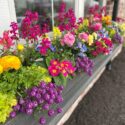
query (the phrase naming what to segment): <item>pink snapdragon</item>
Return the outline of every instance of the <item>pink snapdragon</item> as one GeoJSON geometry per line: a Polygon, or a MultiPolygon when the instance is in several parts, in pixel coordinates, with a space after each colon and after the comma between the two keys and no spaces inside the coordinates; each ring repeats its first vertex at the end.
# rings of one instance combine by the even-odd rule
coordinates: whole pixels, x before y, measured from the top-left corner
{"type": "Polygon", "coordinates": [[[102,24],[100,23],[96,23],[92,25],[91,26],[90,28],[95,31],[98,31],[102,29],[102,24]]]}
{"type": "Polygon", "coordinates": [[[42,35],[41,34],[41,30],[39,25],[37,24],[38,20],[38,13],[36,12],[32,13],[34,12],[28,11],[27,11],[25,15],[25,17],[22,21],[21,30],[21,34],[24,39],[26,38],[36,40],[38,40],[38,36],[42,35]]]}
{"type": "Polygon", "coordinates": [[[47,52],[47,51],[50,47],[51,45],[51,41],[47,38],[43,38],[41,42],[39,47],[38,48],[40,52],[43,56],[46,56],[47,52]]]}
{"type": "Polygon", "coordinates": [[[13,41],[9,35],[9,31],[5,31],[3,34],[3,36],[4,37],[0,38],[0,45],[4,46],[3,47],[4,52],[5,51],[9,49],[14,45],[13,41]]]}
{"type": "Polygon", "coordinates": [[[66,13],[66,4],[63,2],[59,8],[60,8],[59,11],[57,20],[58,24],[58,28],[59,27],[61,31],[63,31],[67,30],[68,31],[74,29],[72,28],[76,28],[76,19],[75,15],[74,10],[70,8],[66,13]]]}
{"type": "Polygon", "coordinates": [[[73,45],[75,41],[75,36],[69,32],[70,33],[65,34],[64,37],[61,41],[61,45],[64,46],[65,44],[70,47],[73,46],[73,45]]]}
{"type": "Polygon", "coordinates": [[[19,36],[18,35],[18,26],[16,22],[11,22],[10,28],[11,26],[10,34],[11,32],[11,37],[12,39],[16,39],[17,40],[19,36]]]}
{"type": "Polygon", "coordinates": [[[84,32],[83,32],[81,33],[80,33],[78,37],[79,37],[79,39],[86,41],[88,40],[88,34],[84,32]]]}

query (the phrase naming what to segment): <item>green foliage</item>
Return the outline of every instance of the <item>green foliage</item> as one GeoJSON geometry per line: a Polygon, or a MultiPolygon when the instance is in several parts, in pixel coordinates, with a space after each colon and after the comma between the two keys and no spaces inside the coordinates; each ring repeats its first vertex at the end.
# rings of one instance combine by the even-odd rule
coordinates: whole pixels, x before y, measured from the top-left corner
{"type": "Polygon", "coordinates": [[[15,92],[20,91],[22,90],[23,92],[23,88],[25,89],[26,87],[26,89],[31,87],[35,85],[38,85],[40,81],[50,82],[51,80],[51,78],[48,73],[47,69],[43,68],[39,66],[33,65],[34,66],[26,67],[22,67],[20,70],[16,71],[4,72],[4,73],[0,75],[0,92],[10,92],[17,93],[15,92]]]}
{"type": "Polygon", "coordinates": [[[31,66],[35,61],[37,59],[41,57],[40,53],[36,51],[34,46],[32,47],[26,47],[23,52],[19,53],[19,55],[18,55],[22,61],[23,63],[23,65],[27,66],[31,66]]]}
{"type": "Polygon", "coordinates": [[[0,92],[0,123],[4,123],[9,116],[10,112],[12,111],[12,107],[16,105],[17,103],[17,102],[14,95],[10,93],[6,94],[4,94],[0,92]]]}
{"type": "Polygon", "coordinates": [[[66,76],[65,78],[61,73],[59,76],[55,77],[53,77],[54,80],[57,85],[62,85],[66,86],[67,80],[66,76]]]}

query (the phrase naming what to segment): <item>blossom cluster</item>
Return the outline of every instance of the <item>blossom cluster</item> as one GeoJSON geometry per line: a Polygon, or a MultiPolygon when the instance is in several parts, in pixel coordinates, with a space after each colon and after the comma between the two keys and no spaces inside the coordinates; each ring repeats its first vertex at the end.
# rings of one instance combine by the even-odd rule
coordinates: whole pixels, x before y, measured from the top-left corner
{"type": "Polygon", "coordinates": [[[18,24],[15,22],[11,22],[10,28],[11,26],[10,34],[11,32],[11,38],[16,40],[17,38],[18,40],[18,24]]]}
{"type": "Polygon", "coordinates": [[[90,77],[92,74],[92,70],[94,66],[94,64],[92,60],[85,56],[86,57],[78,57],[76,60],[76,66],[78,71],[81,72],[82,70],[88,74],[90,77]]]}
{"type": "Polygon", "coordinates": [[[9,31],[5,31],[3,34],[3,35],[2,39],[0,36],[0,44],[2,47],[3,51],[5,51],[9,49],[14,45],[13,41],[9,35],[9,31]]]}
{"type": "Polygon", "coordinates": [[[64,87],[62,86],[66,85],[68,78],[72,79],[74,75],[79,72],[85,72],[91,77],[94,65],[93,58],[95,58],[99,55],[107,55],[111,53],[113,49],[114,44],[123,43],[123,37],[125,34],[125,24],[119,24],[111,20],[111,16],[107,15],[106,16],[105,7],[102,8],[97,5],[89,9],[90,16],[86,18],[79,18],[77,22],[74,12],[72,8],[66,11],[66,4],[63,2],[60,6],[58,15],[55,21],[55,25],[52,29],[54,30],[50,37],[47,33],[50,31],[49,27],[45,22],[42,27],[38,24],[39,22],[39,17],[37,12],[27,11],[23,19],[20,28],[16,22],[12,22],[10,26],[10,30],[4,32],[2,37],[0,37],[0,122],[5,122],[9,115],[14,118],[18,112],[26,113],[27,115],[31,115],[35,113],[35,111],[43,111],[43,115],[39,121],[41,125],[46,124],[46,118],[43,116],[45,111],[49,116],[53,116],[57,114],[62,112],[62,108],[58,105],[63,102],[62,92],[64,87]],[[25,42],[23,45],[18,37],[21,36],[25,42]]]}
{"type": "Polygon", "coordinates": [[[71,33],[70,32],[66,34],[65,33],[64,38],[61,39],[61,44],[62,46],[66,45],[70,47],[73,46],[73,45],[75,41],[75,36],[71,33]]]}
{"type": "Polygon", "coordinates": [[[8,56],[10,55],[2,57],[0,59],[0,66],[2,67],[1,70],[3,67],[3,71],[10,70],[8,69],[13,69],[18,70],[21,66],[21,62],[19,58],[15,56],[8,56]]]}
{"type": "Polygon", "coordinates": [[[62,2],[59,8],[58,19],[57,17],[58,20],[57,21],[59,22],[58,26],[61,31],[63,31],[67,30],[67,31],[71,30],[76,27],[76,18],[73,10],[71,7],[66,13],[66,6],[64,2],[62,2]]]}
{"type": "Polygon", "coordinates": [[[72,75],[75,71],[76,68],[74,67],[70,61],[66,60],[59,62],[58,60],[54,59],[55,60],[51,60],[50,65],[48,68],[48,69],[50,73],[50,75],[54,76],[54,77],[59,75],[60,73],[64,76],[67,77],[70,73],[72,75]]]}
{"type": "Polygon", "coordinates": [[[27,11],[25,15],[25,17],[22,22],[21,29],[21,34],[23,38],[26,38],[35,40],[39,39],[37,37],[41,35],[41,33],[40,26],[37,24],[38,20],[38,13],[36,12],[32,13],[31,11],[27,11]]]}
{"type": "Polygon", "coordinates": [[[43,38],[40,44],[40,45],[37,46],[38,49],[40,53],[41,54],[45,56],[47,53],[48,48],[49,49],[51,45],[51,41],[47,38],[43,38]]]}
{"type": "Polygon", "coordinates": [[[96,49],[92,51],[92,55],[95,56],[100,55],[98,54],[103,54],[107,55],[112,51],[113,45],[111,40],[107,38],[103,38],[99,41],[96,41],[95,44],[96,49]]]}
{"type": "MultiPolygon", "coordinates": [[[[40,109],[48,112],[48,116],[51,117],[57,114],[62,112],[62,109],[58,106],[61,102],[62,104],[63,99],[62,94],[62,90],[65,88],[62,86],[57,86],[56,84],[52,83],[45,84],[47,83],[43,82],[42,82],[38,85],[40,86],[35,86],[27,90],[26,91],[26,97],[22,98],[20,98],[18,104],[13,107],[13,111],[10,113],[10,117],[13,118],[16,116],[17,112],[21,111],[22,112],[27,114],[28,115],[32,115],[35,111],[38,106],[40,107],[40,109]],[[56,108],[53,108],[53,105],[56,105],[56,108]]],[[[41,116],[40,120],[39,121],[40,124],[42,125],[46,123],[46,120],[44,116],[41,116]]]]}

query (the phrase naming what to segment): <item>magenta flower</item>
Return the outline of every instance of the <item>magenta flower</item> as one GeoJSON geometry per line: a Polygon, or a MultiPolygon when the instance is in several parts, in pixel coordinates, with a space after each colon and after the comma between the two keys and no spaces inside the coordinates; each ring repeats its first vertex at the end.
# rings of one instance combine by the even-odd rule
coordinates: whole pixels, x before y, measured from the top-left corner
{"type": "Polygon", "coordinates": [[[76,19],[75,14],[73,10],[73,9],[70,8],[66,13],[66,4],[63,2],[59,8],[60,8],[59,11],[57,20],[58,24],[58,28],[59,27],[61,31],[63,31],[67,30],[68,31],[74,29],[72,28],[76,28],[76,19]]]}
{"type": "Polygon", "coordinates": [[[79,39],[87,41],[88,39],[88,34],[84,32],[83,32],[81,33],[80,33],[78,37],[79,37],[79,39]]]}
{"type": "Polygon", "coordinates": [[[44,56],[46,56],[47,52],[47,49],[45,47],[41,46],[40,48],[39,46],[40,51],[40,55],[41,54],[44,56]]]}
{"type": "Polygon", "coordinates": [[[14,39],[18,39],[19,35],[18,37],[18,26],[16,22],[11,22],[10,28],[11,26],[10,34],[11,32],[11,38],[14,39]]]}
{"type": "Polygon", "coordinates": [[[54,77],[59,75],[60,72],[59,71],[56,67],[57,66],[49,66],[48,68],[50,75],[54,77]]]}
{"type": "Polygon", "coordinates": [[[24,39],[26,38],[36,40],[38,40],[38,36],[42,35],[41,34],[41,30],[39,25],[37,24],[38,20],[38,13],[36,12],[32,13],[34,12],[28,11],[27,11],[25,15],[25,17],[22,21],[21,30],[21,34],[24,39]]]}
{"type": "Polygon", "coordinates": [[[58,60],[54,59],[50,61],[50,66],[48,68],[50,75],[54,76],[58,76],[61,72],[62,75],[66,77],[70,74],[72,75],[75,71],[76,69],[72,64],[70,61],[66,60],[59,62],[58,60]]]}
{"type": "Polygon", "coordinates": [[[92,25],[91,26],[90,28],[95,31],[98,31],[102,29],[102,24],[100,23],[96,23],[92,25]]]}
{"type": "Polygon", "coordinates": [[[64,46],[65,44],[70,47],[73,46],[73,45],[75,41],[75,36],[73,34],[69,33],[68,33],[64,35],[64,37],[61,41],[61,45],[64,46]]]}
{"type": "Polygon", "coordinates": [[[54,66],[55,66],[59,65],[59,61],[55,59],[54,59],[50,61],[50,64],[54,66]]]}
{"type": "Polygon", "coordinates": [[[47,54],[47,50],[49,49],[51,45],[51,41],[47,38],[43,38],[41,42],[39,47],[38,48],[38,49],[43,56],[46,56],[47,54]]]}

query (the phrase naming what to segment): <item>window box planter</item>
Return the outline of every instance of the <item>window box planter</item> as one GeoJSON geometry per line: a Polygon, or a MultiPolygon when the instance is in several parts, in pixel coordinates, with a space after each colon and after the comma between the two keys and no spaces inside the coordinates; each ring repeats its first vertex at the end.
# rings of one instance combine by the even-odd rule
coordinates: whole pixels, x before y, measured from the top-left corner
{"type": "MultiPolygon", "coordinates": [[[[61,105],[62,109],[63,107],[63,112],[60,114],[52,118],[48,118],[47,125],[63,125],[68,118],[69,118],[73,111],[77,106],[78,104],[87,93],[93,86],[96,81],[101,75],[105,69],[108,62],[113,60],[121,51],[122,49],[122,45],[115,45],[115,46],[112,53],[110,55],[106,56],[102,56],[95,59],[94,58],[95,65],[93,73],[94,74],[90,77],[84,73],[81,73],[74,78],[73,80],[69,80],[67,86],[65,88],[63,93],[64,101],[61,105]]],[[[1,125],[39,125],[38,120],[33,116],[28,116],[24,114],[18,114],[16,118],[8,120],[5,124],[0,124],[1,125]]],[[[36,117],[38,116],[39,118],[39,112],[38,114],[37,112],[36,117]]]]}

